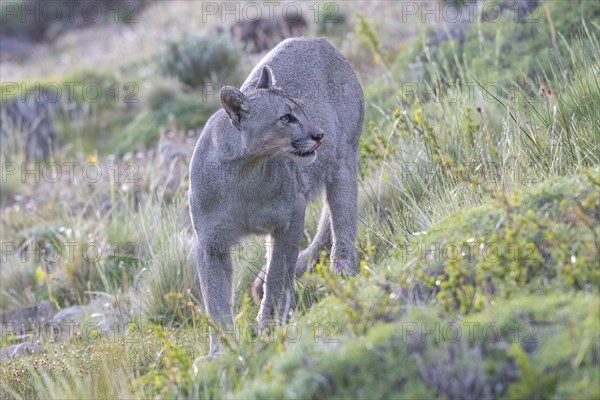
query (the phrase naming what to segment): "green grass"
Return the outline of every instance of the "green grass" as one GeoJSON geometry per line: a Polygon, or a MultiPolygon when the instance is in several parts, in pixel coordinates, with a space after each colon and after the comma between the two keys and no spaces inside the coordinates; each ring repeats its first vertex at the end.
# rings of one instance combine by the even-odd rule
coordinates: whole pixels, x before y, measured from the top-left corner
{"type": "MultiPolygon", "coordinates": [[[[397,23],[386,15],[358,17],[353,6],[344,7],[345,25],[355,30],[352,42],[334,29],[324,30],[359,64],[366,100],[366,122],[361,144],[359,199],[361,273],[351,279],[333,275],[323,263],[297,283],[298,307],[289,326],[264,337],[251,330],[257,309],[249,297],[251,281],[264,260],[237,258],[235,282],[235,320],[242,329],[241,336],[229,339],[222,357],[200,363],[195,375],[191,361],[207,353],[207,321],[199,293],[187,203],[187,167],[195,139],[185,138],[189,131],[197,132],[218,105],[217,100],[163,78],[155,65],[139,75],[132,70],[126,79],[140,84],[140,102],[134,105],[78,102],[76,114],[58,121],[59,149],[53,161],[98,162],[107,173],[95,184],[21,182],[14,175],[2,184],[2,240],[31,246],[72,241],[119,245],[119,250],[105,252],[93,263],[77,251],[72,259],[44,262],[11,255],[1,263],[0,305],[3,310],[53,299],[60,307],[86,303],[98,293],[109,295],[136,329],[89,342],[79,337],[56,344],[41,338],[49,354],[24,357],[0,363],[0,398],[525,398],[599,398],[599,290],[600,114],[598,11],[593,2],[578,3],[582,7],[566,8],[564,2],[547,3],[560,51],[550,50],[552,31],[543,8],[536,25],[474,23],[466,29],[464,42],[453,40],[430,45],[425,32],[395,44],[390,39],[397,23]],[[448,340],[449,330],[421,337],[422,329],[437,326],[463,329],[461,339],[448,340]],[[122,180],[133,162],[136,182],[122,180]],[[485,326],[503,333],[490,339],[485,326]],[[121,180],[110,172],[117,161],[121,180]],[[489,83],[497,83],[500,91],[491,91],[489,83]]],[[[111,85],[115,74],[85,69],[60,78],[111,85]]],[[[314,232],[319,212],[318,203],[307,210],[307,228],[314,232]]],[[[24,162],[22,153],[2,149],[2,160],[24,162]]],[[[240,54],[243,65],[255,63],[251,56],[240,54]]]]}

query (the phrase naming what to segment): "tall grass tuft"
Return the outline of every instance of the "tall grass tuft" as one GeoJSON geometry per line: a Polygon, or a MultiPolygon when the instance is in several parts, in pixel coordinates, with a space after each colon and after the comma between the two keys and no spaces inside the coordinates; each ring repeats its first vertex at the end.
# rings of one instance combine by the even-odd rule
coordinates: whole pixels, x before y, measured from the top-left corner
{"type": "Polygon", "coordinates": [[[147,253],[143,271],[140,276],[139,284],[136,295],[138,303],[144,315],[152,320],[161,321],[168,324],[189,322],[194,318],[194,314],[199,305],[199,285],[195,265],[196,254],[193,250],[193,236],[191,231],[187,209],[187,197],[182,195],[175,198],[171,207],[164,207],[163,203],[151,195],[144,199],[143,212],[134,217],[140,232],[140,245],[147,253]]]}

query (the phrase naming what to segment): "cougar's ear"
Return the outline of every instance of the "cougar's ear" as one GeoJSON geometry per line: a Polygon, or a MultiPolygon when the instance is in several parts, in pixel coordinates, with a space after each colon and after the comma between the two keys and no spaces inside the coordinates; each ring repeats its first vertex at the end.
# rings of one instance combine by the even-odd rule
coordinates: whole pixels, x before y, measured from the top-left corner
{"type": "Polygon", "coordinates": [[[256,86],[256,89],[266,89],[270,90],[274,88],[275,80],[271,68],[265,65],[262,69],[260,77],[256,86]]]}
{"type": "Polygon", "coordinates": [[[248,98],[239,90],[231,86],[224,86],[220,92],[220,101],[222,106],[227,113],[233,125],[239,130],[241,120],[249,115],[250,109],[250,104],[248,98]]]}

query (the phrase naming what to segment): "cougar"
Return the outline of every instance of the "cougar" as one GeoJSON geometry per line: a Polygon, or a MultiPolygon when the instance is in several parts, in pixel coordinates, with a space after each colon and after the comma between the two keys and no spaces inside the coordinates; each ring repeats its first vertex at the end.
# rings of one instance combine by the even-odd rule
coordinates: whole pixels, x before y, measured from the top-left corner
{"type": "MultiPolygon", "coordinates": [[[[331,267],[341,274],[353,275],[357,272],[357,255],[355,247],[357,228],[357,171],[364,110],[363,92],[356,75],[346,59],[325,38],[296,38],[282,41],[257,64],[239,90],[225,85],[220,92],[221,109],[209,118],[196,145],[190,167],[190,209],[193,226],[197,236],[198,269],[203,300],[207,312],[215,324],[225,328],[233,326],[232,299],[232,248],[244,235],[267,235],[267,265],[259,272],[253,287],[254,298],[261,302],[257,320],[260,327],[268,326],[273,320],[286,321],[294,305],[294,278],[314,266],[321,250],[330,248],[331,267]],[[316,198],[325,189],[325,199],[318,228],[308,248],[300,251],[307,202],[316,198]]],[[[222,344],[216,335],[211,335],[209,356],[219,354],[222,344]]]]}

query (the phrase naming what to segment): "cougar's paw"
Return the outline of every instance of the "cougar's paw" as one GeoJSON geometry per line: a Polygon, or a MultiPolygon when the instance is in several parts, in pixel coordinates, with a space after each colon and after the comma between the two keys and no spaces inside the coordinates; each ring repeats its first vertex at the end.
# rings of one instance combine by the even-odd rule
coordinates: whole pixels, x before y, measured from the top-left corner
{"type": "Polygon", "coordinates": [[[356,275],[358,271],[356,259],[355,257],[341,257],[334,259],[332,257],[331,265],[334,271],[338,274],[344,276],[349,276],[356,275]]]}

